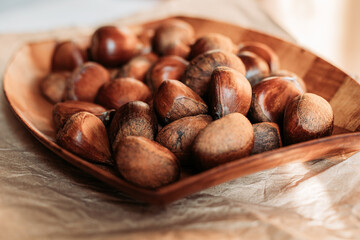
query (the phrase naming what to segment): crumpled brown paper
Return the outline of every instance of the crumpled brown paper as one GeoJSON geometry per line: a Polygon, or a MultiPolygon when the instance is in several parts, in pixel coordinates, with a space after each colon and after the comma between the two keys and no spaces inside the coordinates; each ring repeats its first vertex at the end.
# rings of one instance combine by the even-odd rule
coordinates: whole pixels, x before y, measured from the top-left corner
{"type": "MultiPolygon", "coordinates": [[[[349,158],[341,157],[333,159],[291,164],[240,178],[197,193],[164,207],[147,206],[136,202],[114,189],[72,166],[42,146],[17,120],[2,95],[0,102],[0,130],[0,239],[241,239],[360,239],[360,152],[349,158]]],[[[185,14],[222,20],[264,31],[291,40],[289,36],[274,24],[258,7],[254,1],[202,1],[186,0],[178,2],[169,1],[155,10],[140,14],[118,22],[123,24],[163,17],[173,14],[185,14]]],[[[93,29],[63,29],[48,33],[0,36],[0,72],[3,73],[5,66],[11,55],[23,42],[54,37],[65,38],[75,31],[91,32],[93,29]]]]}

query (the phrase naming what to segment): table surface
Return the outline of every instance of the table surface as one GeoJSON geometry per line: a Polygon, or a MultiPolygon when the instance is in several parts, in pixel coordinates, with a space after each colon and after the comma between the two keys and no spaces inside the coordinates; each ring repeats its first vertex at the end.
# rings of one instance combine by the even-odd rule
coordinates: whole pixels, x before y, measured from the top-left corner
{"type": "MultiPolygon", "coordinates": [[[[135,202],[114,189],[72,166],[45,148],[24,128],[11,111],[4,97],[0,96],[0,118],[1,124],[0,146],[0,239],[163,239],[331,239],[356,239],[360,234],[360,174],[354,169],[360,169],[360,154],[356,154],[349,158],[330,159],[305,163],[295,163],[243,177],[205,190],[164,207],[147,206],[135,202]]],[[[232,1],[198,0],[184,0],[182,1],[166,1],[154,10],[148,10],[114,22],[118,24],[128,24],[179,14],[217,19],[270,33],[290,41],[295,41],[264,14],[255,1],[238,0],[232,1]]],[[[0,70],[1,76],[11,56],[25,42],[55,38],[62,39],[70,37],[76,31],[91,33],[94,28],[88,27],[73,27],[44,32],[20,34],[0,34],[0,70]]]]}

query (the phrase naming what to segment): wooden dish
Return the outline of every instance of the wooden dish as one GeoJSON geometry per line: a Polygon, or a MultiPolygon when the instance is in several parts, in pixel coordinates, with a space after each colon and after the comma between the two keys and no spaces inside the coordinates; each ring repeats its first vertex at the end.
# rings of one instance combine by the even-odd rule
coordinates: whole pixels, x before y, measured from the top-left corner
{"type": "MultiPolygon", "coordinates": [[[[301,162],[329,157],[342,154],[355,152],[360,150],[360,132],[355,132],[360,130],[360,86],[353,78],[334,66],[303,48],[269,35],[229,24],[202,19],[185,17],[179,17],[192,25],[199,36],[205,33],[216,32],[229,36],[236,44],[242,41],[258,41],[267,44],[278,54],[282,68],[294,72],[305,80],[309,92],[316,93],[329,101],[333,108],[335,116],[335,128],[333,136],[293,145],[240,159],[197,174],[183,177],[178,181],[170,185],[154,190],[143,189],[132,185],[123,180],[115,171],[106,167],[88,162],[62,148],[56,144],[54,139],[55,133],[51,115],[52,105],[41,94],[39,90],[39,80],[50,71],[50,61],[52,52],[56,43],[56,40],[26,44],[17,51],[6,69],[3,82],[3,88],[7,99],[15,114],[31,133],[44,145],[67,161],[103,181],[117,188],[135,199],[152,204],[165,204],[212,186],[239,177],[292,162],[301,162]]],[[[161,20],[133,27],[137,29],[154,27],[165,20],[161,20]]],[[[82,38],[74,35],[74,41],[83,42],[82,38]]]]}

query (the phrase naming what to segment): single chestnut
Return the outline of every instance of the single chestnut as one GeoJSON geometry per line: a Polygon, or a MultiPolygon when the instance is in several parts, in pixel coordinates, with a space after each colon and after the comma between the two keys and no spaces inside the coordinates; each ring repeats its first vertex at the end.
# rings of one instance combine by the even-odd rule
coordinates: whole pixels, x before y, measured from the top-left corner
{"type": "Polygon", "coordinates": [[[211,75],[215,68],[219,66],[226,66],[234,69],[245,75],[246,72],[245,67],[241,60],[234,54],[220,50],[211,50],[199,55],[193,59],[187,67],[184,74],[182,81],[195,92],[200,96],[203,97],[207,94],[211,75]]]}
{"type": "Polygon", "coordinates": [[[198,115],[196,116],[184,117],[173,122],[167,125],[159,131],[155,140],[173,152],[180,162],[180,165],[187,167],[192,167],[195,165],[192,161],[191,156],[191,150],[192,144],[199,131],[206,127],[210,123],[212,122],[212,118],[208,115],[198,115]]]}
{"type": "Polygon", "coordinates": [[[176,19],[172,19],[164,22],[156,29],[153,39],[153,50],[161,56],[170,55],[176,55],[186,59],[190,51],[190,46],[194,40],[194,30],[192,26],[186,22],[181,20],[176,19]]]}
{"type": "Polygon", "coordinates": [[[113,109],[119,109],[123,105],[128,102],[137,100],[142,101],[147,101],[151,99],[152,94],[149,88],[142,82],[138,80],[131,78],[117,78],[106,83],[101,87],[96,98],[96,102],[106,108],[113,109]]]}
{"type": "Polygon", "coordinates": [[[112,164],[110,149],[108,138],[105,126],[99,118],[92,114],[87,112],[80,112],[73,115],[67,120],[65,124],[58,132],[56,136],[56,142],[61,146],[67,150],[76,154],[86,159],[94,162],[101,163],[112,164]]]}
{"type": "Polygon", "coordinates": [[[60,102],[64,100],[66,86],[67,78],[69,78],[71,74],[70,72],[54,72],[56,73],[51,73],[44,78],[40,83],[40,90],[43,95],[49,100],[53,103],[55,103],[60,102]]]}
{"type": "Polygon", "coordinates": [[[163,123],[167,124],[171,122],[184,117],[197,115],[202,114],[207,114],[208,108],[204,101],[193,91],[185,85],[177,80],[165,80],[160,86],[154,97],[154,106],[158,115],[160,119],[163,123]]]}
{"type": "Polygon", "coordinates": [[[77,67],[81,66],[87,59],[85,51],[80,48],[77,44],[72,41],[63,41],[65,42],[61,42],[56,45],[52,56],[51,63],[51,68],[53,72],[62,71],[72,71],[77,67]]]}
{"type": "Polygon", "coordinates": [[[237,48],[236,47],[230,38],[224,35],[217,33],[209,33],[197,39],[195,43],[191,46],[191,51],[189,55],[189,59],[192,59],[197,56],[210,50],[220,49],[221,50],[233,53],[236,53],[237,48]]]}
{"type": "Polygon", "coordinates": [[[303,94],[303,90],[291,82],[287,80],[282,77],[270,77],[255,85],[252,90],[252,99],[250,109],[248,115],[251,121],[255,123],[260,122],[275,122],[280,124],[283,118],[283,114],[286,106],[289,101],[295,97],[299,95],[303,94]]]}
{"type": "Polygon", "coordinates": [[[253,128],[249,120],[243,115],[239,113],[231,113],[220,119],[214,121],[200,131],[194,141],[192,150],[194,158],[197,162],[198,167],[201,169],[208,169],[219,165],[228,162],[247,156],[251,153],[254,143],[254,133],[253,128]]]}
{"type": "Polygon", "coordinates": [[[274,77],[285,77],[284,79],[288,80],[288,81],[292,82],[300,88],[305,92],[307,91],[306,85],[303,79],[296,74],[290,71],[281,69],[283,70],[278,70],[270,74],[272,75],[269,76],[274,77]]]}
{"type": "Polygon", "coordinates": [[[285,142],[287,144],[292,144],[328,136],[332,134],[333,129],[334,125],[334,116],[332,108],[330,104],[323,98],[315,94],[310,93],[306,93],[292,99],[288,104],[285,110],[284,119],[283,129],[285,142]]]}
{"type": "Polygon", "coordinates": [[[169,184],[177,180],[180,174],[180,170],[178,162],[175,155],[169,150],[156,142],[144,137],[136,136],[128,136],[123,138],[119,143],[115,153],[115,158],[117,167],[120,173],[128,182],[141,187],[155,189],[169,184]]]}
{"type": "Polygon", "coordinates": [[[71,76],[67,80],[65,95],[65,100],[74,100],[81,101],[94,102],[94,101],[99,89],[102,85],[110,80],[110,76],[108,71],[101,65],[94,62],[88,62],[75,69],[71,76]]]}
{"type": "Polygon", "coordinates": [[[233,69],[228,67],[222,66],[215,68],[211,76],[209,91],[209,106],[211,114],[214,119],[218,119],[226,115],[234,112],[238,112],[246,115],[250,107],[252,95],[252,91],[251,86],[248,80],[239,72],[233,69]]]}
{"type": "Polygon", "coordinates": [[[268,151],[282,147],[282,141],[278,124],[271,122],[262,122],[253,125],[254,135],[254,146],[252,150],[251,154],[256,154],[268,151]]]}
{"type": "Polygon", "coordinates": [[[148,73],[147,80],[147,84],[150,88],[152,91],[156,92],[159,87],[164,80],[171,79],[176,80],[180,80],[184,73],[186,68],[189,63],[184,59],[178,56],[172,55],[168,56],[165,56],[160,58],[153,66],[148,73]]]}
{"type": "Polygon", "coordinates": [[[113,118],[108,131],[110,143],[112,147],[113,151],[115,151],[117,146],[121,139],[127,136],[142,136],[154,141],[158,126],[157,121],[155,114],[147,103],[139,101],[133,101],[125,104],[117,110],[113,118]]]}
{"type": "Polygon", "coordinates": [[[148,54],[152,52],[152,40],[155,34],[155,29],[151,28],[146,28],[148,29],[141,29],[140,33],[137,36],[141,44],[140,52],[138,52],[142,55],[148,54]]]}
{"type": "Polygon", "coordinates": [[[244,64],[246,68],[246,73],[245,77],[247,78],[251,85],[252,86],[253,86],[265,77],[269,76],[270,72],[268,65],[265,60],[253,53],[248,51],[242,51],[238,53],[238,57],[241,59],[244,64]]]}
{"type": "Polygon", "coordinates": [[[139,41],[135,34],[131,30],[126,27],[119,28],[114,26],[104,26],[97,29],[92,36],[91,41],[91,55],[94,61],[98,62],[107,67],[115,67],[120,65],[126,62],[139,53],[139,41]]]}

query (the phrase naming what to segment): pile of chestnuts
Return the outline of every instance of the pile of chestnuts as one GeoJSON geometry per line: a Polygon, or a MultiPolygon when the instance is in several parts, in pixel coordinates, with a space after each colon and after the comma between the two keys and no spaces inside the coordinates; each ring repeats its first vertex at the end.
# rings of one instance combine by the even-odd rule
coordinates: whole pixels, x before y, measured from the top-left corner
{"type": "Polygon", "coordinates": [[[91,44],[84,50],[72,41],[58,42],[52,56],[51,73],[40,82],[41,92],[47,99],[55,104],[53,108],[53,120],[56,131],[56,141],[60,146],[89,161],[114,166],[125,180],[137,186],[154,189],[178,180],[182,169],[194,169],[200,171],[215,167],[224,163],[291,144],[331,135],[333,127],[333,111],[328,102],[318,95],[307,93],[304,81],[294,73],[281,70],[278,57],[272,49],[260,42],[243,42],[235,45],[229,37],[216,33],[209,33],[196,39],[193,27],[185,21],[174,19],[163,22],[156,27],[137,34],[125,27],[106,26],[98,28],[91,37],[91,44]]]}

